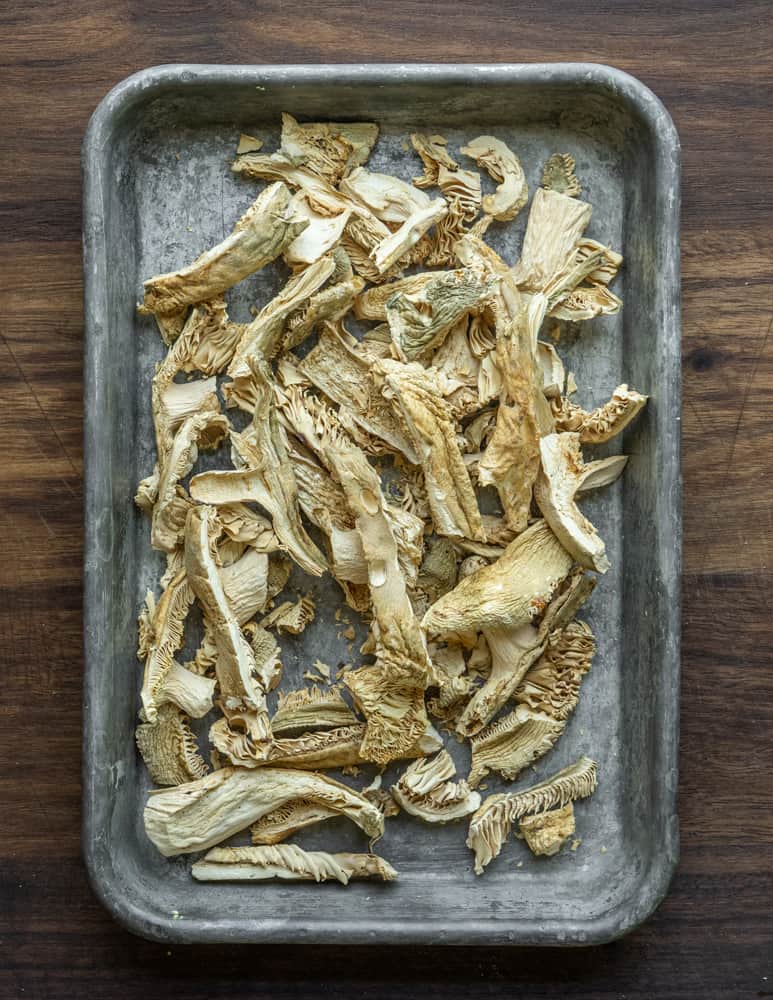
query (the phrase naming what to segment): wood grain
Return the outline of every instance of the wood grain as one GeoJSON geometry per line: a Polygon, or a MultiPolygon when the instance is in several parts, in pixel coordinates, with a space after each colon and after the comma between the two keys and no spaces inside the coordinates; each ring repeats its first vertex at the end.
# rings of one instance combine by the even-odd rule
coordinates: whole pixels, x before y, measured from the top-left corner
{"type": "Polygon", "coordinates": [[[4,449],[0,470],[0,644],[5,669],[0,714],[0,799],[5,822],[0,847],[0,997],[139,997],[455,997],[712,998],[773,996],[773,752],[772,506],[773,406],[773,212],[769,155],[773,138],[773,34],[769,2],[649,0],[586,3],[376,3],[369,0],[302,6],[289,3],[113,0],[24,3],[8,0],[0,7],[0,424],[4,449]],[[170,948],[137,940],[113,924],[89,891],[79,857],[82,495],[81,400],[82,344],[79,146],[90,113],[110,86],[137,69],[163,62],[405,61],[608,61],[638,76],[662,98],[676,119],[684,150],[683,263],[685,546],[681,788],[682,860],[670,894],[654,918],[625,940],[609,946],[579,951],[287,948],[170,948]]]}

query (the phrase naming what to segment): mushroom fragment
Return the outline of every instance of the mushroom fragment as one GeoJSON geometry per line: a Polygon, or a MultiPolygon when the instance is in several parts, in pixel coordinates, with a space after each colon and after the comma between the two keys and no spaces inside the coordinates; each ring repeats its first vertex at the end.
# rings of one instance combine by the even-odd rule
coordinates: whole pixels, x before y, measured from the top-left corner
{"type": "Polygon", "coordinates": [[[470,822],[467,844],[475,853],[475,874],[481,874],[486,866],[498,856],[514,822],[531,813],[544,812],[555,807],[562,807],[571,801],[590,796],[596,790],[597,766],[593,760],[583,756],[574,763],[545,780],[520,792],[497,794],[488,797],[473,816],[470,822]]]}
{"type": "Polygon", "coordinates": [[[144,282],[144,308],[148,311],[161,314],[173,313],[190,304],[202,302],[220,294],[277,257],[308,225],[307,220],[294,213],[287,185],[278,182],[265,189],[236,224],[232,233],[224,241],[200,256],[189,266],[173,273],[159,275],[144,282]]]}
{"type": "Polygon", "coordinates": [[[198,750],[194,736],[188,726],[185,714],[174,705],[164,704],[159,707],[156,722],[139,725],[136,731],[137,746],[154,783],[160,785],[179,785],[204,777],[208,769],[198,750]]]}
{"type": "Polygon", "coordinates": [[[427,357],[442,341],[459,319],[480,306],[489,298],[497,281],[470,268],[465,269],[439,273],[415,292],[397,291],[386,303],[385,310],[397,356],[404,362],[417,361],[427,357]]]}
{"type": "Polygon", "coordinates": [[[580,684],[588,670],[595,651],[595,643],[589,626],[574,620],[564,628],[552,630],[543,654],[525,675],[514,694],[518,706],[515,711],[494,722],[471,737],[472,761],[469,783],[474,789],[492,769],[508,780],[516,778],[520,772],[551,749],[565,729],[566,722],[577,703],[580,684]]]}
{"type": "Polygon", "coordinates": [[[190,586],[201,603],[214,635],[217,652],[215,664],[225,718],[212,725],[216,733],[223,731],[220,749],[224,752],[234,738],[245,747],[249,759],[263,759],[267,754],[271,739],[270,723],[265,703],[265,691],[258,678],[255,657],[228,602],[212,551],[215,519],[214,509],[204,506],[192,508],[188,516],[185,535],[185,565],[190,586]]]}
{"type": "Polygon", "coordinates": [[[366,162],[378,136],[379,129],[376,123],[300,123],[290,114],[282,113],[281,151],[297,163],[306,167],[335,185],[348,176],[350,171],[366,162]]]}
{"type": "Polygon", "coordinates": [[[482,207],[485,214],[499,221],[509,221],[515,218],[528,199],[528,189],[522,167],[518,158],[504,142],[492,136],[480,136],[461,148],[462,153],[474,159],[478,165],[486,169],[499,185],[494,193],[483,197],[482,207]]]}
{"type": "Polygon", "coordinates": [[[545,519],[565,547],[580,564],[601,573],[606,572],[610,564],[606,556],[604,543],[593,526],[581,513],[575,504],[575,496],[595,473],[612,465],[619,476],[625,464],[618,456],[585,465],[582,458],[579,434],[570,432],[545,436],[540,441],[541,465],[534,492],[535,499],[545,519]]]}
{"type": "Polygon", "coordinates": [[[519,821],[519,833],[525,840],[532,853],[538,856],[552,856],[559,852],[562,846],[575,831],[574,807],[572,801],[560,808],[546,811],[535,815],[522,817],[519,821]]]}
{"type": "Polygon", "coordinates": [[[314,618],[316,608],[313,600],[310,595],[304,595],[295,602],[284,602],[263,618],[260,624],[264,628],[276,628],[279,633],[300,634],[314,618]]]}
{"type": "Polygon", "coordinates": [[[359,167],[341,182],[340,189],[354,201],[359,202],[384,223],[401,225],[412,213],[427,208],[431,200],[428,196],[408,183],[390,175],[373,172],[359,167]]]}
{"type": "Polygon", "coordinates": [[[357,722],[356,717],[337,689],[322,690],[315,687],[291,691],[285,694],[280,693],[277,710],[271,720],[274,735],[284,737],[295,736],[305,733],[351,725],[357,722]]]}
{"type": "Polygon", "coordinates": [[[449,780],[456,774],[456,768],[448,752],[443,750],[431,759],[419,759],[405,770],[396,784],[392,786],[391,793],[400,806],[408,813],[418,817],[429,823],[444,823],[461,818],[476,811],[480,805],[480,794],[472,792],[465,781],[453,782],[449,780]]]}
{"type": "Polygon", "coordinates": [[[454,425],[447,405],[442,398],[431,375],[418,364],[403,364],[385,359],[374,364],[374,371],[383,381],[382,393],[394,406],[419,456],[427,485],[427,493],[435,529],[439,534],[485,540],[477,500],[458,446],[454,425]]]}
{"type": "Polygon", "coordinates": [[[380,878],[383,882],[397,879],[397,873],[384,859],[372,854],[330,853],[304,851],[298,845],[287,845],[220,848],[214,848],[192,866],[193,877],[200,881],[255,881],[276,878],[288,880],[310,880],[318,883],[333,880],[347,886],[350,879],[380,878]]]}
{"type": "Polygon", "coordinates": [[[575,197],[581,195],[581,187],[575,173],[575,159],[569,154],[563,154],[555,153],[550,156],[544,165],[541,182],[542,186],[568,196],[575,197]]]}
{"type": "Polygon", "coordinates": [[[439,174],[441,167],[453,171],[457,169],[458,165],[448,153],[446,148],[447,140],[440,134],[429,135],[417,132],[411,134],[410,139],[423,164],[424,171],[422,176],[413,179],[414,185],[419,189],[437,185],[439,180],[439,174]]]}
{"type": "Polygon", "coordinates": [[[443,198],[437,198],[425,207],[412,212],[399,228],[376,245],[370,254],[380,276],[384,274],[415,246],[424,234],[447,214],[447,204],[443,198]]]}
{"type": "Polygon", "coordinates": [[[146,834],[165,857],[208,849],[249,826],[261,817],[287,802],[302,798],[327,806],[350,819],[372,839],[378,839],[383,833],[384,820],[382,813],[364,797],[352,789],[328,777],[308,772],[270,767],[254,768],[223,767],[196,781],[151,793],[143,812],[146,834]]]}
{"type": "Polygon", "coordinates": [[[578,433],[580,444],[593,444],[604,443],[623,431],[646,404],[648,397],[628,388],[627,384],[622,384],[616,389],[608,402],[593,410],[587,412],[564,396],[553,401],[552,405],[557,431],[562,432],[569,431],[578,433]]]}

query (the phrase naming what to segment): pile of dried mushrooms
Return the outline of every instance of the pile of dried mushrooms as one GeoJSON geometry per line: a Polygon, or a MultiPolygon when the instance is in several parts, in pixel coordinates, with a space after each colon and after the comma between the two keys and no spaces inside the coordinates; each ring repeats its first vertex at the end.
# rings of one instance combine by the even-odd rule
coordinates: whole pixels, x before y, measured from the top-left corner
{"type": "Polygon", "coordinates": [[[581,447],[607,441],[624,430],[647,398],[621,384],[599,408],[587,411],[571,399],[577,388],[552,343],[539,339],[546,316],[575,323],[621,309],[610,287],[623,258],[584,234],[591,216],[569,154],[551,155],[531,201],[520,260],[508,264],[484,241],[488,227],[515,219],[530,197],[519,157],[498,138],[480,135],[453,155],[442,135],[412,134],[422,171],[410,182],[366,168],[379,131],[375,123],[303,124],[284,114],[280,149],[266,155],[259,141],[242,135],[232,169],[247,180],[267,183],[228,237],[184,268],[146,280],[141,311],[153,315],[169,352],[153,376],[151,395],[158,461],[137,491],[136,502],[150,517],[151,545],[167,555],[158,598],[149,592],[139,620],[139,655],[144,664],[137,746],[158,789],[150,794],[144,814],[146,834],[164,855],[209,851],[192,869],[199,880],[396,878],[395,870],[377,855],[311,852],[285,841],[298,830],[343,814],[374,842],[398,810],[432,824],[469,818],[468,839],[478,874],[499,853],[514,824],[535,854],[554,854],[574,832],[573,802],[595,791],[596,763],[585,757],[536,785],[481,798],[482,779],[492,772],[512,782],[556,744],[574,708],[595,651],[594,635],[578,614],[608,562],[603,539],[578,508],[578,499],[621,475],[625,456],[585,462],[581,447]],[[275,602],[288,581],[291,560],[312,577],[333,576],[344,602],[371,626],[362,664],[331,679],[329,667],[317,662],[314,687],[282,691],[272,716],[266,698],[283,680],[278,634],[299,634],[316,615],[311,597],[275,602]],[[291,270],[283,288],[245,324],[230,320],[223,293],[279,257],[291,270]],[[377,780],[358,790],[324,772],[407,761],[390,790],[377,780]],[[471,773],[462,779],[432,722],[471,745],[471,773]],[[198,601],[204,634],[193,660],[179,663],[188,616],[198,601]],[[230,464],[193,475],[199,451],[230,446],[230,464]],[[207,763],[188,723],[216,710],[207,763]],[[498,512],[483,513],[479,499],[485,486],[497,491],[498,512]],[[254,846],[216,846],[249,826],[254,846]]]}

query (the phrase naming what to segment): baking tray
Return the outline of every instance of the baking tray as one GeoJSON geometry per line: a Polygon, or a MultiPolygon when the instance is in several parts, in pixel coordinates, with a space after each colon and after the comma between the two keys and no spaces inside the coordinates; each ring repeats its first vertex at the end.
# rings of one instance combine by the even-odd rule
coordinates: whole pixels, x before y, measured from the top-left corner
{"type": "MultiPolygon", "coordinates": [[[[666,891],[678,853],[677,788],[680,538],[679,142],[671,118],[651,91],[623,72],[590,63],[553,65],[161,66],[132,75],[109,93],[92,118],[83,146],[86,348],[85,371],[85,540],[84,854],[94,890],[116,919],[140,935],[168,941],[582,944],[612,940],[650,915],[666,891]],[[499,135],[517,149],[533,191],[548,153],[570,151],[594,212],[588,234],[623,251],[626,262],[615,287],[626,303],[621,314],[586,323],[579,344],[563,349],[568,368],[576,372],[584,404],[598,404],[622,380],[651,395],[647,409],[616,446],[632,456],[622,480],[583,505],[606,539],[612,564],[583,615],[597,633],[598,653],[576,712],[559,744],[535,769],[543,777],[585,752],[599,761],[599,791],[576,808],[580,849],[534,860],[521,842],[511,840],[481,878],[474,875],[463,824],[431,829],[404,815],[390,822],[378,849],[400,870],[399,882],[387,885],[201,885],[189,877],[190,858],[165,860],[145,837],[140,820],[148,782],[133,741],[142,671],[136,657],[136,614],[145,590],[159,579],[160,559],[148,546],[148,524],[131,503],[137,481],[152,469],[149,379],[164,350],[150,322],[135,313],[143,278],[184,264],[226,234],[257,189],[228,170],[240,129],[262,137],[274,148],[282,109],[303,119],[376,120],[383,130],[370,165],[409,177],[419,166],[401,145],[410,130],[418,128],[447,134],[452,147],[483,132],[499,135]]],[[[312,584],[320,608],[315,623],[286,650],[286,677],[293,682],[318,655],[330,662],[350,658],[336,637],[337,588],[330,578],[312,584]]],[[[279,287],[272,267],[235,288],[230,300],[231,316],[244,320],[279,287]]],[[[302,844],[364,850],[361,833],[342,819],[308,832],[302,844]]],[[[515,225],[492,227],[488,237],[509,261],[515,260],[527,212],[515,225]]],[[[464,773],[466,746],[452,749],[464,773]]]]}

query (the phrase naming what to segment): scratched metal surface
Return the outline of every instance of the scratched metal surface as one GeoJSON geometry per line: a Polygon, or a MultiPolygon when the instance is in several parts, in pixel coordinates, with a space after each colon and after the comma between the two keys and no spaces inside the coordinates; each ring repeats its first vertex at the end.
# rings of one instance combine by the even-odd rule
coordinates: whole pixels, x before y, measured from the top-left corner
{"type": "MultiPolygon", "coordinates": [[[[678,146],[668,116],[650,94],[624,74],[589,66],[533,67],[161,68],[129,79],[101,104],[84,145],[87,342],[86,648],[84,850],[95,889],[118,918],[140,934],[172,940],[584,943],[618,936],[646,917],[665,891],[677,854],[676,761],[679,542],[678,146]],[[604,535],[612,565],[582,614],[597,635],[598,652],[576,711],[557,747],[512,787],[521,788],[586,754],[599,762],[599,788],[591,799],[576,805],[579,850],[537,860],[514,838],[480,878],[474,875],[464,822],[433,829],[403,814],[389,821],[377,850],[399,870],[399,881],[389,885],[200,885],[189,874],[191,858],[164,859],[145,838],[140,818],[149,783],[132,743],[142,671],[136,659],[136,615],[145,592],[156,585],[163,563],[148,545],[148,524],[131,503],[137,481],[151,471],[154,457],[149,397],[150,376],[164,349],[152,323],[134,315],[143,277],[179,267],[224,237],[261,187],[229,172],[237,132],[247,130],[275,149],[281,109],[305,118],[371,119],[382,125],[370,166],[411,179],[419,163],[402,143],[417,126],[445,133],[452,151],[482,131],[497,135],[518,151],[532,191],[549,153],[570,152],[594,212],[587,234],[624,252],[625,267],[615,287],[626,303],[621,315],[587,322],[578,343],[558,347],[580,386],[580,402],[595,406],[622,380],[652,395],[650,404],[635,428],[599,455],[621,448],[631,456],[623,481],[584,500],[584,510],[604,535]]],[[[331,577],[313,581],[295,569],[286,596],[312,592],[319,611],[303,634],[283,643],[284,687],[296,687],[316,657],[333,666],[355,660],[365,630],[347,608],[358,637],[352,649],[334,619],[341,593],[331,577]]],[[[287,272],[273,264],[231,290],[230,315],[244,321],[276,293],[287,272]]],[[[297,835],[300,846],[331,850],[365,850],[364,835],[346,820],[335,820],[297,835]]],[[[518,257],[527,210],[513,223],[491,227],[488,239],[510,263],[518,257]]],[[[448,747],[463,775],[469,764],[469,748],[451,740],[448,747]]],[[[228,464],[223,454],[203,457],[200,467],[228,464]]],[[[365,784],[375,772],[366,768],[351,784],[365,784]]],[[[484,795],[506,787],[489,777],[484,795]]],[[[186,648],[195,650],[197,631],[190,628],[186,648]]]]}

